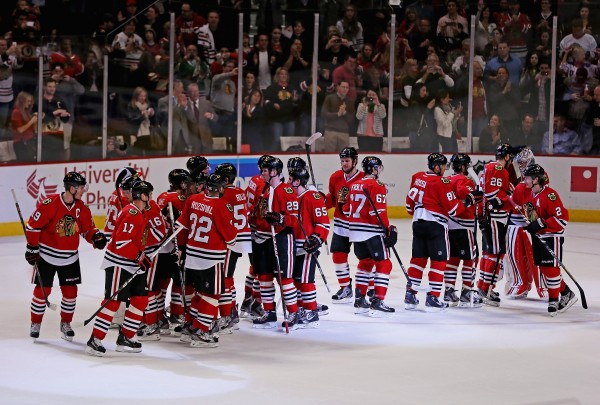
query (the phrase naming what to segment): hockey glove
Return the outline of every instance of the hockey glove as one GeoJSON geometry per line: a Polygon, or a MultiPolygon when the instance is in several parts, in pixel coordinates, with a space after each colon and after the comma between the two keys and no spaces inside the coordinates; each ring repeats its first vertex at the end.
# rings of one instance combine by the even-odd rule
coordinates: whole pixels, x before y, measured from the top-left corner
{"type": "Polygon", "coordinates": [[[540,218],[539,218],[535,221],[531,222],[525,227],[526,231],[533,235],[537,234],[540,230],[544,229],[546,226],[545,222],[540,218]]]}
{"type": "Polygon", "coordinates": [[[477,222],[478,220],[479,229],[483,232],[487,231],[489,228],[489,222],[486,218],[480,217],[482,218],[478,218],[477,222]]]}
{"type": "Polygon", "coordinates": [[[503,202],[497,197],[491,198],[493,199],[488,200],[488,210],[496,210],[502,207],[503,207],[503,202]]]}
{"type": "Polygon", "coordinates": [[[474,190],[473,192],[469,193],[466,197],[465,206],[467,207],[478,204],[482,200],[483,196],[483,192],[479,190],[474,190]]]}
{"type": "Polygon", "coordinates": [[[284,216],[281,214],[277,212],[266,212],[264,216],[264,218],[269,224],[274,225],[278,225],[283,226],[284,222],[284,216]]]}
{"type": "MultiPolygon", "coordinates": [[[[161,210],[161,214],[166,218],[168,222],[172,225],[171,220],[170,214],[168,206],[166,207],[165,207],[161,210]]],[[[173,220],[176,222],[180,215],[180,213],[177,209],[173,207],[173,220]]]]}
{"type": "Polygon", "coordinates": [[[39,260],[40,259],[39,248],[38,246],[35,246],[27,244],[26,249],[25,258],[26,260],[30,265],[35,266],[39,260]]]}
{"type": "Polygon", "coordinates": [[[394,246],[397,242],[398,238],[398,234],[397,229],[395,226],[391,225],[387,230],[387,234],[384,238],[384,244],[386,248],[390,248],[394,246]]]}
{"type": "Polygon", "coordinates": [[[140,252],[136,258],[135,260],[136,260],[141,269],[145,272],[146,272],[151,268],[152,264],[152,259],[149,258],[144,252],[140,252]]]}
{"type": "Polygon", "coordinates": [[[303,243],[303,248],[306,252],[310,254],[315,252],[319,249],[323,242],[322,241],[319,236],[313,234],[313,235],[309,236],[307,240],[303,243]]]}
{"type": "Polygon", "coordinates": [[[92,238],[92,241],[94,248],[99,249],[101,250],[105,248],[107,244],[107,239],[104,233],[97,231],[92,238]]]}

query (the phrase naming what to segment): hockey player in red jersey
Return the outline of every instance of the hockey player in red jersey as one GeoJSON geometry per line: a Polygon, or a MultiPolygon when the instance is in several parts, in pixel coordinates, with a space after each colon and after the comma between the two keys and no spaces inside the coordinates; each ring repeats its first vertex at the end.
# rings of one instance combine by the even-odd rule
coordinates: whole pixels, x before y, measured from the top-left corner
{"type": "Polygon", "coordinates": [[[288,316],[286,320],[289,330],[297,329],[299,325],[297,298],[297,291],[293,282],[293,265],[295,254],[295,246],[293,230],[297,223],[298,207],[298,201],[293,189],[285,185],[282,180],[283,162],[278,158],[268,158],[262,164],[262,174],[265,181],[270,187],[265,197],[259,201],[259,206],[255,216],[251,220],[255,231],[252,245],[253,249],[253,261],[254,271],[260,282],[261,297],[265,312],[263,316],[253,321],[254,328],[276,328],[277,320],[274,298],[275,293],[274,276],[281,280],[282,299],[287,308],[288,316]],[[277,254],[274,249],[274,238],[277,242],[277,254]]]}
{"type": "Polygon", "coordinates": [[[292,168],[289,172],[289,184],[295,189],[298,200],[298,223],[294,230],[296,242],[296,254],[293,273],[294,282],[300,298],[298,302],[301,328],[315,328],[319,326],[319,313],[316,299],[315,274],[316,261],[319,254],[319,249],[328,236],[330,223],[323,196],[319,192],[306,189],[310,173],[304,168],[292,168]]]}
{"type": "Polygon", "coordinates": [[[500,266],[506,250],[506,227],[511,205],[508,198],[512,193],[514,188],[509,179],[509,173],[506,168],[511,165],[514,157],[514,151],[510,144],[504,143],[496,148],[496,161],[485,165],[482,181],[482,186],[484,194],[484,212],[483,219],[480,224],[484,240],[484,249],[485,253],[481,265],[480,278],[478,282],[479,293],[487,305],[500,306],[500,299],[497,293],[491,289],[502,276],[500,266]]]}
{"type": "MultiPolygon", "coordinates": [[[[514,299],[521,299],[526,297],[534,282],[537,288],[538,295],[542,298],[548,298],[547,286],[545,278],[540,272],[538,266],[534,265],[531,237],[524,229],[527,223],[519,211],[515,210],[511,213],[507,227],[506,248],[506,253],[503,264],[506,278],[506,297],[514,299]]],[[[522,175],[523,171],[531,164],[535,164],[535,159],[530,148],[525,147],[516,154],[514,160],[518,165],[521,176],[510,198],[512,205],[520,207],[524,206],[531,196],[531,191],[526,187],[522,175]]]]}
{"type": "Polygon", "coordinates": [[[45,293],[45,295],[34,272],[33,280],[36,285],[34,289],[31,304],[31,321],[30,336],[35,339],[39,338],[41,324],[46,308],[45,297],[51,294],[54,277],[58,276],[62,296],[60,329],[63,340],[72,341],[74,336],[71,324],[76,305],[78,286],[81,282],[81,274],[78,251],[80,234],[97,249],[104,249],[107,242],[106,236],[95,227],[90,210],[81,200],[88,186],[85,178],[80,173],[68,172],[63,179],[65,191],[59,194],[51,195],[39,204],[29,219],[26,226],[26,237],[27,243],[25,257],[28,263],[34,267],[34,271],[39,273],[45,293]]]}
{"type": "Polygon", "coordinates": [[[187,237],[185,266],[186,270],[186,281],[193,285],[195,291],[190,310],[193,319],[191,327],[184,329],[181,341],[190,343],[191,347],[206,347],[211,348],[219,346],[218,335],[212,333],[211,328],[218,315],[218,307],[220,296],[224,290],[224,262],[228,247],[235,243],[237,230],[233,224],[234,208],[222,197],[225,191],[226,180],[218,174],[211,174],[206,178],[205,189],[206,193],[195,194],[187,199],[185,207],[178,220],[176,226],[182,226],[186,229],[182,233],[187,237]]]}
{"type": "MultiPolygon", "coordinates": [[[[348,260],[348,256],[350,252],[351,244],[349,240],[349,220],[342,212],[341,207],[347,202],[347,198],[351,185],[363,178],[364,173],[358,170],[357,166],[358,158],[358,153],[354,147],[346,147],[339,153],[341,169],[333,173],[330,177],[329,184],[329,188],[326,200],[327,208],[334,208],[334,214],[333,235],[330,248],[336,274],[340,288],[337,293],[332,296],[332,303],[353,303],[353,297],[352,285],[348,260]]],[[[373,267],[373,261],[368,259],[359,262],[357,271],[361,273],[369,273],[373,267]]]]}
{"type": "Polygon", "coordinates": [[[405,297],[405,309],[410,310],[416,308],[419,303],[416,288],[420,286],[423,275],[428,259],[430,259],[429,284],[431,289],[426,298],[426,311],[435,312],[444,310],[448,307],[447,303],[439,299],[444,281],[444,272],[449,256],[448,225],[449,218],[457,215],[462,205],[457,199],[453,191],[450,180],[444,176],[448,158],[438,153],[431,153],[428,157],[428,172],[416,172],[411,179],[410,187],[406,200],[407,212],[413,216],[412,225],[413,234],[412,251],[412,256],[408,270],[409,281],[405,297]]]}
{"type": "Polygon", "coordinates": [[[568,211],[564,206],[557,192],[546,184],[546,173],[540,165],[534,164],[527,167],[523,173],[524,181],[527,187],[532,193],[530,201],[525,206],[525,214],[529,223],[525,228],[533,237],[533,251],[535,263],[539,266],[540,270],[547,279],[549,299],[548,311],[550,315],[554,316],[567,310],[578,300],[575,295],[563,281],[558,262],[551,254],[546,247],[550,248],[561,261],[562,259],[562,247],[564,240],[564,231],[569,219],[568,211]]]}
{"type": "Polygon", "coordinates": [[[478,189],[474,179],[469,177],[468,169],[471,165],[471,159],[467,154],[453,154],[450,161],[454,174],[448,177],[457,198],[469,207],[454,217],[450,217],[448,222],[450,249],[450,257],[446,265],[444,273],[445,290],[444,299],[450,306],[471,307],[482,307],[482,300],[474,289],[474,279],[476,272],[474,260],[476,256],[477,242],[474,237],[475,217],[475,211],[477,204],[481,203],[483,193],[478,189]],[[462,259],[462,267],[461,271],[462,287],[460,298],[456,295],[455,288],[458,270],[462,259]]]}
{"type": "Polygon", "coordinates": [[[235,185],[235,181],[237,176],[237,169],[230,163],[223,163],[216,166],[215,173],[225,179],[226,185],[223,198],[233,209],[233,224],[236,228],[237,232],[234,245],[229,247],[225,259],[225,276],[224,285],[225,289],[219,302],[220,317],[219,322],[219,328],[222,333],[230,333],[232,330],[240,328],[236,325],[239,321],[236,299],[236,291],[234,283],[234,273],[239,258],[245,253],[251,253],[252,249],[251,237],[251,233],[248,221],[248,213],[247,196],[245,191],[235,185]]]}
{"type": "Polygon", "coordinates": [[[370,260],[374,262],[375,270],[374,295],[369,305],[366,300],[371,268],[366,269],[358,268],[356,278],[355,313],[362,313],[369,311],[371,316],[379,316],[394,313],[395,309],[388,306],[384,301],[388,288],[389,278],[392,268],[388,249],[394,246],[397,241],[397,231],[394,226],[390,226],[387,211],[387,190],[385,185],[378,179],[384,168],[380,158],[373,156],[367,156],[362,161],[362,168],[365,176],[360,180],[352,184],[346,201],[342,207],[343,212],[349,220],[349,241],[355,244],[355,254],[359,260],[370,260]]]}
{"type": "Polygon", "coordinates": [[[118,216],[122,209],[132,201],[131,196],[131,185],[134,179],[139,179],[139,175],[132,167],[123,167],[117,176],[115,183],[115,189],[108,200],[108,206],[105,223],[104,232],[107,238],[110,239],[118,216]]]}
{"type": "Polygon", "coordinates": [[[152,197],[153,186],[148,181],[136,180],[132,185],[132,195],[133,201],[123,209],[116,222],[114,231],[103,260],[102,267],[105,271],[105,285],[104,292],[105,296],[102,303],[107,305],[97,314],[91,336],[87,343],[86,353],[96,356],[103,356],[106,351],[101,341],[105,338],[115,312],[119,307],[120,303],[129,300],[130,304],[125,314],[125,318],[117,339],[116,351],[136,353],[141,352],[143,345],[134,339],[148,302],[147,282],[146,273],[152,265],[151,259],[144,252],[148,238],[149,226],[146,216],[146,209],[152,197]],[[123,290],[111,300],[111,297],[123,286],[123,290]]]}
{"type": "Polygon", "coordinates": [[[199,156],[193,156],[186,161],[186,166],[189,172],[191,177],[197,181],[192,185],[191,194],[200,193],[203,189],[205,181],[209,173],[210,173],[211,167],[208,161],[205,157],[199,156]]]}

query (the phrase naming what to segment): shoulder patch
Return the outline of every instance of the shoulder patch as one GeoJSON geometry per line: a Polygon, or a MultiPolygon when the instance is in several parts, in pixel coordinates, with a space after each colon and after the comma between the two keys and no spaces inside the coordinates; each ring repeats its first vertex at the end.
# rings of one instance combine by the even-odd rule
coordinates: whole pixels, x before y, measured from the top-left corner
{"type": "Polygon", "coordinates": [[[42,203],[42,204],[46,205],[50,204],[53,200],[50,198],[45,199],[42,203]]]}
{"type": "Polygon", "coordinates": [[[226,204],[227,209],[231,212],[235,211],[234,210],[233,206],[232,205],[228,203],[229,204],[226,204]]]}
{"type": "Polygon", "coordinates": [[[177,197],[180,201],[184,201],[186,200],[186,196],[182,195],[178,195],[177,197]]]}
{"type": "Polygon", "coordinates": [[[134,209],[130,209],[129,212],[129,214],[133,215],[137,215],[138,211],[134,209]]]}
{"type": "Polygon", "coordinates": [[[449,179],[445,177],[441,177],[441,181],[445,184],[450,184],[450,180],[449,179]]]}
{"type": "Polygon", "coordinates": [[[503,170],[503,166],[499,165],[496,165],[494,166],[495,170],[503,170]]]}
{"type": "Polygon", "coordinates": [[[285,187],[284,189],[287,194],[291,194],[293,193],[293,189],[290,187],[285,187]]]}
{"type": "Polygon", "coordinates": [[[317,192],[313,193],[313,195],[314,199],[318,200],[321,199],[321,194],[317,192]]]}
{"type": "Polygon", "coordinates": [[[548,198],[552,201],[555,201],[557,198],[556,194],[552,192],[553,193],[548,194],[548,198]]]}
{"type": "Polygon", "coordinates": [[[384,183],[382,181],[378,180],[376,180],[376,183],[380,186],[384,186],[384,183]]]}

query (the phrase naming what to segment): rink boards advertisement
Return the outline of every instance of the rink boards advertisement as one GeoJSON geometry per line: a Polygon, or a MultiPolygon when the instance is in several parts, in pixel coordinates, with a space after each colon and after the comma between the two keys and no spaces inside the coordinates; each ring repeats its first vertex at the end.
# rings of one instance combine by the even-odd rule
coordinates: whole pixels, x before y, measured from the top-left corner
{"type": "MultiPolygon", "coordinates": [[[[0,201],[3,208],[0,212],[0,236],[18,234],[22,232],[11,191],[15,190],[25,221],[34,210],[36,205],[49,195],[63,191],[62,179],[68,171],[82,172],[89,184],[89,190],[84,196],[84,201],[90,208],[97,221],[106,213],[108,197],[114,190],[115,178],[122,167],[129,166],[140,172],[141,176],[153,184],[155,191],[154,197],[168,189],[168,172],[175,168],[185,168],[187,157],[115,160],[51,164],[21,165],[0,167],[0,201]]],[[[537,162],[543,166],[550,175],[552,187],[558,191],[565,205],[571,212],[571,220],[590,222],[600,222],[600,207],[598,177],[600,158],[566,157],[537,157],[537,162]]],[[[427,170],[426,155],[416,154],[380,155],[385,167],[381,179],[388,187],[388,204],[391,217],[407,217],[404,207],[411,175],[420,170],[427,170]]],[[[209,161],[213,170],[219,163],[230,162],[238,168],[237,186],[245,188],[250,178],[258,173],[257,162],[258,156],[229,156],[209,156],[209,161]]],[[[339,157],[335,154],[311,155],[317,188],[327,193],[329,176],[339,168],[339,157]]],[[[476,168],[491,160],[491,156],[473,155],[472,160],[476,168]]],[[[278,155],[285,164],[290,157],[301,156],[306,160],[306,155],[278,155]]]]}

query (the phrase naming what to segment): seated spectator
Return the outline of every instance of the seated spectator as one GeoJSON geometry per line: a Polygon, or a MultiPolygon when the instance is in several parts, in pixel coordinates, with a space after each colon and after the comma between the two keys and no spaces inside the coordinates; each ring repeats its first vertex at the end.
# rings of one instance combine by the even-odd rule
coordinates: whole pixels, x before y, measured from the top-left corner
{"type": "Polygon", "coordinates": [[[567,103],[568,115],[569,119],[573,121],[578,121],[583,118],[589,106],[589,104],[592,99],[592,95],[588,85],[588,74],[586,69],[582,67],[576,70],[575,76],[569,77],[565,79],[565,93],[561,99],[567,103]]]}
{"type": "Polygon", "coordinates": [[[31,94],[25,92],[21,92],[17,95],[10,122],[13,136],[13,141],[14,149],[18,162],[32,162],[36,161],[37,155],[37,138],[35,132],[38,120],[38,113],[33,111],[34,100],[31,94]]]}
{"type": "Polygon", "coordinates": [[[544,134],[541,148],[541,152],[547,154],[551,153],[556,155],[559,154],[565,154],[577,155],[582,153],[581,140],[579,135],[574,131],[566,126],[566,118],[561,115],[554,115],[553,149],[550,153],[550,138],[548,130],[544,134]]]}
{"type": "Polygon", "coordinates": [[[144,40],[143,47],[145,51],[150,53],[154,57],[161,53],[161,45],[158,40],[156,32],[151,28],[145,30],[144,35],[144,40]]]}
{"type": "Polygon", "coordinates": [[[358,121],[357,139],[360,152],[381,152],[383,147],[383,137],[384,135],[383,120],[386,116],[386,108],[380,101],[377,94],[374,90],[369,90],[363,100],[358,105],[356,113],[356,118],[358,121]]]}
{"type": "Polygon", "coordinates": [[[418,31],[418,23],[419,21],[417,15],[416,9],[413,7],[406,8],[404,17],[397,26],[397,33],[403,38],[408,39],[412,33],[418,31]]]}
{"type": "MultiPolygon", "coordinates": [[[[590,105],[590,108],[586,116],[585,123],[587,127],[586,129],[591,135],[592,142],[591,149],[589,153],[593,155],[600,155],[600,86],[596,86],[593,91],[593,100],[590,105]]],[[[584,135],[583,131],[581,135],[584,135]]]]}
{"type": "Polygon", "coordinates": [[[504,132],[501,122],[500,116],[496,115],[492,115],[489,120],[488,124],[482,131],[479,135],[479,152],[484,153],[495,153],[497,146],[503,143],[502,137],[504,132]]]}
{"type": "Polygon", "coordinates": [[[356,53],[362,49],[364,41],[363,34],[363,28],[358,19],[356,8],[353,4],[348,4],[344,11],[342,20],[337,20],[336,27],[342,37],[348,40],[348,44],[356,53]]]}
{"type": "Polygon", "coordinates": [[[530,114],[525,114],[522,119],[520,128],[512,133],[508,134],[506,141],[513,145],[528,145],[534,153],[540,153],[543,134],[535,126],[535,117],[530,114]]]}
{"type": "Polygon", "coordinates": [[[74,78],[80,75],[84,70],[84,66],[79,56],[72,52],[72,43],[70,38],[63,38],[60,42],[60,48],[58,52],[53,52],[50,56],[50,66],[57,62],[63,63],[64,68],[64,74],[74,78]]]}

